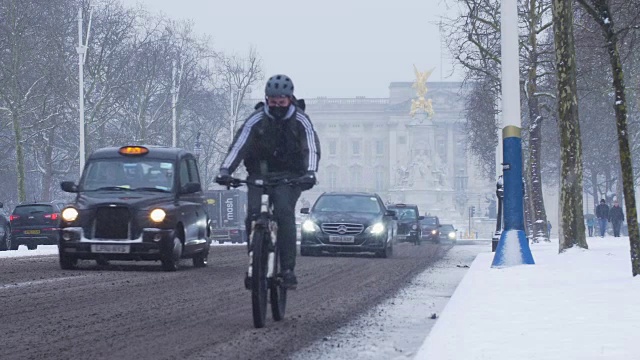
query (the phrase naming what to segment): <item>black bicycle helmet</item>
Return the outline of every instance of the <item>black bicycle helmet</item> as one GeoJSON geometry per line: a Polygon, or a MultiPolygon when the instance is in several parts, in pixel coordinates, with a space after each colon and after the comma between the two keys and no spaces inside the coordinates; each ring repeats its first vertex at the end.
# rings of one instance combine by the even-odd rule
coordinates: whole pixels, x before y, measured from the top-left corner
{"type": "Polygon", "coordinates": [[[285,75],[279,74],[273,76],[269,78],[266,84],[265,91],[265,95],[268,97],[282,97],[280,96],[293,97],[294,87],[293,83],[289,77],[285,75]]]}

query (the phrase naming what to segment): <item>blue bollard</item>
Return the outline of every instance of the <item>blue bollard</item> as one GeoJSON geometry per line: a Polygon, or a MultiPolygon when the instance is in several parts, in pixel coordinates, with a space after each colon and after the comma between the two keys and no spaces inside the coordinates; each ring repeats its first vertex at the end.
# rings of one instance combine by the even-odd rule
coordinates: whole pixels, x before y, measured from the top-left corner
{"type": "Polygon", "coordinates": [[[503,201],[504,211],[504,229],[501,234],[494,256],[492,267],[505,267],[526,264],[535,264],[524,229],[524,185],[522,179],[522,163],[521,128],[514,126],[506,126],[503,130],[503,169],[504,197],[503,201]]]}

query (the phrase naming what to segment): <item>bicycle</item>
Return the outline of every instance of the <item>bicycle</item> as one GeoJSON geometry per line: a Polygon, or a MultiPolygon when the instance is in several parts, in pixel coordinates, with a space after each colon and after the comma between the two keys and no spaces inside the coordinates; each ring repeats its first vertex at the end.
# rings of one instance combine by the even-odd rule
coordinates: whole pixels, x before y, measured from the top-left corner
{"type": "Polygon", "coordinates": [[[280,272],[279,256],[277,244],[277,224],[273,216],[273,207],[269,199],[268,188],[280,185],[295,185],[297,179],[290,180],[284,179],[266,181],[261,179],[253,180],[246,180],[231,178],[227,186],[236,188],[242,185],[262,187],[262,191],[260,213],[254,216],[252,220],[251,231],[249,239],[249,256],[250,260],[245,287],[251,291],[253,320],[255,328],[261,328],[265,326],[267,307],[267,290],[269,294],[273,319],[280,322],[285,315],[287,296],[287,290],[284,286],[280,272]]]}

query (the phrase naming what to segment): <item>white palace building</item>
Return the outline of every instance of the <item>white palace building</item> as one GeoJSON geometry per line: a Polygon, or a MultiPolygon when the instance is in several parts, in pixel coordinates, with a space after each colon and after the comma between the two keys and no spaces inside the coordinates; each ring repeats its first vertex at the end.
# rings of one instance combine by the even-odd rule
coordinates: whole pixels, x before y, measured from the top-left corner
{"type": "Polygon", "coordinates": [[[460,95],[461,82],[428,82],[428,91],[423,100],[427,99],[430,115],[424,111],[419,111],[412,116],[412,105],[416,100],[416,82],[394,82],[389,85],[389,98],[320,98],[306,99],[306,109],[317,131],[322,147],[322,153],[318,175],[319,185],[301,197],[301,206],[311,204],[320,193],[327,191],[357,191],[376,192],[387,202],[393,203],[400,202],[417,204],[422,215],[429,214],[440,216],[442,222],[467,223],[469,207],[476,206],[476,216],[484,216],[488,205],[487,198],[495,198],[495,180],[491,181],[482,177],[473,157],[467,152],[464,124],[464,98],[460,95]]]}

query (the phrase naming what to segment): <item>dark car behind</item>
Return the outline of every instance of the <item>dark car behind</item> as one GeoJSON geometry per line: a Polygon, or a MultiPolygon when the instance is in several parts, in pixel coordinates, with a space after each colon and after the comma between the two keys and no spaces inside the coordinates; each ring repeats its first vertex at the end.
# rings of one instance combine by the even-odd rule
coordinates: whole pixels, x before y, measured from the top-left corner
{"type": "MultiPolygon", "coordinates": [[[[8,218],[4,214],[3,210],[0,210],[0,251],[5,251],[11,249],[11,231],[10,222],[8,218]]],[[[0,201],[0,209],[4,209],[4,204],[0,201]]]]}
{"type": "Polygon", "coordinates": [[[439,242],[440,238],[440,234],[441,232],[439,219],[437,216],[433,216],[427,215],[420,221],[422,232],[422,238],[427,241],[435,242],[439,242]]]}
{"type": "Polygon", "coordinates": [[[17,250],[20,245],[26,245],[29,250],[37,249],[38,245],[56,245],[59,239],[60,217],[63,204],[55,202],[38,202],[34,203],[21,204],[15,207],[10,217],[12,235],[11,246],[11,250],[17,250]]]}
{"type": "Polygon", "coordinates": [[[410,242],[416,244],[420,244],[422,230],[419,225],[419,221],[424,218],[419,215],[419,211],[417,205],[400,203],[388,206],[388,209],[395,211],[397,223],[397,238],[398,242],[410,242]]]}
{"type": "Polygon", "coordinates": [[[358,253],[363,252],[373,252],[379,257],[390,257],[393,250],[393,244],[396,231],[393,211],[387,210],[379,196],[373,193],[345,193],[333,192],[322,194],[311,209],[305,208],[301,209],[302,214],[309,214],[309,218],[302,223],[301,246],[301,256],[317,255],[323,252],[335,253],[340,252],[358,253]]]}
{"type": "Polygon", "coordinates": [[[451,242],[455,243],[457,239],[457,236],[456,231],[457,231],[452,224],[441,224],[440,229],[440,242],[451,242]]]}

